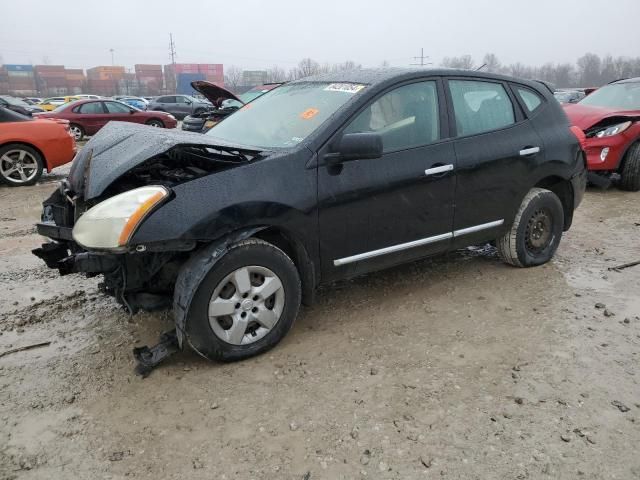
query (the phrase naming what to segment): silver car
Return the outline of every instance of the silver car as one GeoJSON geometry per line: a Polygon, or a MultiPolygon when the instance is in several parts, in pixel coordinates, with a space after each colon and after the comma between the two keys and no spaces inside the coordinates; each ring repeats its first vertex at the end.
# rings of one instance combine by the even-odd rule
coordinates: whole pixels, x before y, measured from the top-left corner
{"type": "Polygon", "coordinates": [[[171,114],[178,119],[182,119],[188,115],[202,113],[213,108],[212,104],[208,102],[191,96],[177,94],[179,95],[167,95],[154,98],[150,103],[147,110],[163,111],[171,114]]]}

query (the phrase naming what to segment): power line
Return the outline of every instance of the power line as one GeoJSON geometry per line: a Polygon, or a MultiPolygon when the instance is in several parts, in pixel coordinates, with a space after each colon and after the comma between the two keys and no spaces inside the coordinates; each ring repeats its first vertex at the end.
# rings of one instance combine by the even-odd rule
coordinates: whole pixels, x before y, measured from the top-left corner
{"type": "Polygon", "coordinates": [[[425,63],[425,58],[427,61],[430,57],[424,55],[424,48],[421,48],[421,52],[420,56],[413,57],[415,61],[416,60],[420,60],[420,63],[418,63],[410,64],[413,66],[420,66],[431,65],[431,62],[429,62],[425,63]]]}
{"type": "MultiPolygon", "coordinates": [[[[173,40],[172,33],[170,33],[170,53],[172,66],[173,86],[175,90],[174,93],[177,91],[177,83],[176,66],[175,59],[176,55],[175,44],[173,40]]],[[[168,89],[170,87],[167,85],[164,86],[168,89]]]]}
{"type": "Polygon", "coordinates": [[[176,53],[175,48],[175,44],[172,37],[172,33],[170,33],[170,50],[171,62],[174,67],[175,65],[175,59],[176,53]]]}

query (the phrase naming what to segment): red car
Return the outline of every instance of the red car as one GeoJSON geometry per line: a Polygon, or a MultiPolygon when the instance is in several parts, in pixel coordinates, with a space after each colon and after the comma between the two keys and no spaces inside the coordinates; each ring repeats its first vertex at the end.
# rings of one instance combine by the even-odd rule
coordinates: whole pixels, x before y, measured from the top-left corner
{"type": "Polygon", "coordinates": [[[70,130],[77,142],[87,135],[92,135],[96,133],[110,121],[120,121],[144,124],[154,127],[169,128],[174,128],[178,125],[175,117],[168,113],[157,111],[142,111],[118,101],[112,100],[103,100],[88,99],[75,101],[61,106],[52,111],[35,115],[39,118],[53,118],[69,120],[70,130]]]}
{"type": "Polygon", "coordinates": [[[597,185],[608,184],[611,179],[620,178],[619,184],[622,189],[632,191],[640,191],[640,77],[613,82],[598,89],[576,104],[564,105],[565,110],[572,124],[583,130],[586,136],[585,146],[590,180],[597,185]]]}
{"type": "Polygon", "coordinates": [[[0,106],[0,182],[10,186],[20,186],[31,185],[37,182],[44,170],[50,171],[54,168],[70,162],[76,154],[76,144],[69,130],[69,123],[65,120],[55,120],[34,119],[4,108],[0,106]]]}

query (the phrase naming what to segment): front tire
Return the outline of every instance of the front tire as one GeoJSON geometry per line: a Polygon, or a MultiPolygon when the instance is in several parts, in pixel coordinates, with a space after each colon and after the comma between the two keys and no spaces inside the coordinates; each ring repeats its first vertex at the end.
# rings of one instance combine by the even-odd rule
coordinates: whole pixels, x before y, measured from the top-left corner
{"type": "Polygon", "coordinates": [[[511,228],[501,237],[496,240],[496,244],[500,257],[504,262],[517,267],[528,267],[541,265],[548,262],[554,255],[559,245],[562,235],[564,223],[564,212],[562,204],[557,195],[548,190],[540,188],[532,188],[523,200],[511,228]]]}
{"type": "Polygon", "coordinates": [[[187,315],[186,330],[188,341],[195,350],[209,359],[221,361],[233,361],[245,359],[260,354],[274,347],[287,333],[296,319],[301,301],[301,281],[297,270],[291,259],[284,252],[273,245],[258,239],[249,239],[232,245],[229,250],[210,270],[198,286],[187,315]]]}
{"type": "Polygon", "coordinates": [[[146,125],[157,128],[164,128],[165,126],[163,122],[157,119],[153,119],[146,122],[146,125]]]}
{"type": "Polygon", "coordinates": [[[18,144],[9,144],[0,148],[0,182],[10,186],[26,186],[35,184],[40,178],[42,174],[44,166],[44,160],[38,151],[26,145],[18,144]]]}
{"type": "Polygon", "coordinates": [[[633,145],[628,151],[621,173],[620,189],[635,192],[640,191],[640,142],[633,145]]]}

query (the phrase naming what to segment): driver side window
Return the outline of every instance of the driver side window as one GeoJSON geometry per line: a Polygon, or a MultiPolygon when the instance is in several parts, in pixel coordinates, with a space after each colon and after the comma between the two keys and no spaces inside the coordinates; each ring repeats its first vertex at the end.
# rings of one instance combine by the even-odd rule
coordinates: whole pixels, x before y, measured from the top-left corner
{"type": "Polygon", "coordinates": [[[346,133],[376,132],[382,136],[384,153],[391,152],[427,145],[439,140],[439,116],[437,90],[435,81],[425,81],[399,87],[383,95],[361,112],[343,132],[346,133]]]}

